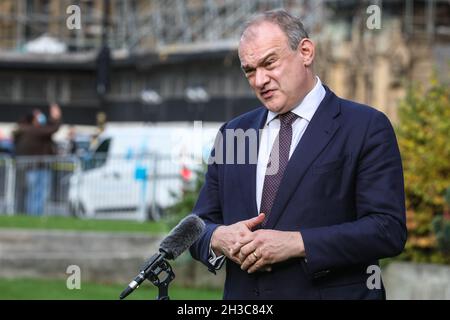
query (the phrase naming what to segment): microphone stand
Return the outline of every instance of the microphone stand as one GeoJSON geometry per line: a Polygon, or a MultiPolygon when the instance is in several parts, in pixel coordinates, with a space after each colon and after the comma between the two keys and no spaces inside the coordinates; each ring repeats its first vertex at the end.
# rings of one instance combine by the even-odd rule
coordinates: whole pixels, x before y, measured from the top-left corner
{"type": "Polygon", "coordinates": [[[144,266],[144,278],[148,280],[154,284],[158,289],[158,295],[157,300],[170,300],[168,293],[168,288],[170,283],[175,277],[174,273],[171,266],[165,258],[164,252],[159,254],[155,254],[144,266]],[[158,256],[154,259],[152,258],[158,256]],[[149,268],[148,266],[153,266],[149,268]],[[159,276],[162,275],[162,278],[159,276]],[[146,268],[148,271],[146,272],[146,268]]]}
{"type": "Polygon", "coordinates": [[[175,277],[174,273],[171,266],[165,258],[167,254],[163,250],[162,252],[154,254],[151,258],[147,260],[141,268],[141,272],[138,276],[141,280],[139,283],[145,280],[148,280],[155,285],[158,289],[158,295],[157,300],[170,300],[168,293],[168,288],[170,283],[175,277]]]}

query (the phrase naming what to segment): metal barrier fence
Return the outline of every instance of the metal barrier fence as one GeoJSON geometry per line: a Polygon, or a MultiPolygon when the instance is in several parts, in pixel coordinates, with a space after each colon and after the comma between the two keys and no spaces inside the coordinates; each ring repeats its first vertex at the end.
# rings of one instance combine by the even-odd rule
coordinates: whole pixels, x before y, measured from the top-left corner
{"type": "Polygon", "coordinates": [[[67,206],[67,197],[70,179],[78,163],[77,158],[73,157],[47,156],[22,156],[14,158],[11,162],[12,165],[11,170],[15,171],[14,206],[14,213],[23,213],[31,215],[68,215],[67,206]]]}
{"type": "Polygon", "coordinates": [[[193,181],[194,175],[190,173],[191,179],[183,179],[181,172],[187,168],[176,161],[170,156],[151,154],[135,156],[108,156],[104,154],[95,154],[95,156],[80,158],[72,156],[19,157],[11,158],[6,156],[0,158],[0,214],[57,215],[112,219],[130,219],[143,221],[149,219],[158,220],[164,213],[164,209],[175,203],[182,193],[193,181]]]}
{"type": "Polygon", "coordinates": [[[14,168],[11,157],[0,157],[0,212],[3,213],[10,214],[10,215],[14,213],[14,199],[15,177],[15,173],[14,168]]]}

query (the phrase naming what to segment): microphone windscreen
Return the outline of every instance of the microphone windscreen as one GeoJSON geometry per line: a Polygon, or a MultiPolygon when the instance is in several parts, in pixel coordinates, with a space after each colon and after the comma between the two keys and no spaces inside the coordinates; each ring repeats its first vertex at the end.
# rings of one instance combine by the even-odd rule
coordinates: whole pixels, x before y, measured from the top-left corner
{"type": "Polygon", "coordinates": [[[194,243],[200,236],[202,234],[205,227],[203,220],[196,215],[190,214],[181,220],[178,225],[174,227],[166,238],[161,242],[160,246],[160,250],[164,251],[168,259],[176,259],[180,255],[194,243]]]}

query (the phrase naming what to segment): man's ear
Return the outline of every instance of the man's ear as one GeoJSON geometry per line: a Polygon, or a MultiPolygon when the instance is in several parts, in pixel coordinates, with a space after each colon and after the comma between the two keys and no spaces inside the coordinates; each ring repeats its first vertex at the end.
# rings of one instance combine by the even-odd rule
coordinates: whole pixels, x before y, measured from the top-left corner
{"type": "Polygon", "coordinates": [[[305,38],[301,40],[299,44],[298,49],[303,58],[304,64],[307,67],[311,66],[314,60],[315,54],[315,46],[313,42],[308,38],[305,38]]]}

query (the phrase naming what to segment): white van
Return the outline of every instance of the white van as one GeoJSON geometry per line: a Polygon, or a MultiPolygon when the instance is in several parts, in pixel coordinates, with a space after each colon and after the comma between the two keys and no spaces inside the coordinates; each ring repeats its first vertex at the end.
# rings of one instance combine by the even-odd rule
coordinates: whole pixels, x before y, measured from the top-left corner
{"type": "Polygon", "coordinates": [[[106,129],[98,138],[94,147],[81,162],[79,168],[70,180],[69,195],[69,205],[73,212],[80,216],[95,218],[108,218],[144,220],[149,219],[159,219],[165,208],[173,204],[181,195],[184,188],[195,180],[196,173],[206,161],[221,123],[194,124],[190,123],[160,123],[153,125],[109,125],[106,129]]]}

